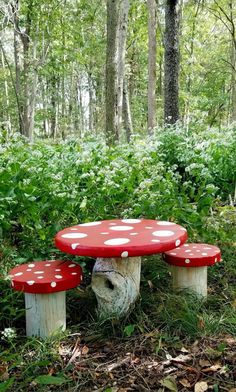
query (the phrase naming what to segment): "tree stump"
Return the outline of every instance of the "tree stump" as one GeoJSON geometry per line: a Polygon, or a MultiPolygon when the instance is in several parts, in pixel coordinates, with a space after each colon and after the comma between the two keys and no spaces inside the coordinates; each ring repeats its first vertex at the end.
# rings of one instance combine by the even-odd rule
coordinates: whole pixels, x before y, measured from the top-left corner
{"type": "Polygon", "coordinates": [[[119,318],[127,313],[132,307],[139,295],[141,266],[141,257],[129,257],[125,258],[98,258],[94,266],[92,277],[92,288],[96,296],[98,304],[98,313],[100,318],[111,317],[119,318]]]}

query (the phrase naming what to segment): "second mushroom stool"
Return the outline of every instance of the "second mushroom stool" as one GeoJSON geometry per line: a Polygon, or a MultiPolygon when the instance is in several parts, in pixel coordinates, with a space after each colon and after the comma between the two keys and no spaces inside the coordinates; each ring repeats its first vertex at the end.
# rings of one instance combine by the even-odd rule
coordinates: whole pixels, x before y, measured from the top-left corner
{"type": "Polygon", "coordinates": [[[177,248],[163,253],[163,258],[167,263],[171,265],[171,270],[173,282],[173,288],[184,289],[190,289],[200,296],[205,297],[207,296],[207,266],[213,265],[221,260],[221,253],[219,248],[213,245],[198,243],[187,243],[177,248]]]}
{"type": "Polygon", "coordinates": [[[16,266],[9,273],[11,280],[12,287],[17,291],[21,291],[25,293],[26,318],[26,332],[27,336],[35,336],[46,337],[54,333],[60,329],[65,331],[66,327],[66,313],[65,294],[66,290],[72,289],[79,285],[82,280],[82,270],[80,265],[68,261],[54,260],[33,262],[16,266]]]}

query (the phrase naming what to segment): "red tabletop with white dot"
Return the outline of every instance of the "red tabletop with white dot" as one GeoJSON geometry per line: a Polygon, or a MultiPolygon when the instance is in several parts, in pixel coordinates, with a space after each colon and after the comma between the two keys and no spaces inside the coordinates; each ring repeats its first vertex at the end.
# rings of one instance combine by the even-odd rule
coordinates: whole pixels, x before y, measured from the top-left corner
{"type": "Polygon", "coordinates": [[[108,220],[84,223],[67,228],[57,233],[55,240],[55,244],[57,248],[66,253],[82,256],[99,257],[107,258],[116,257],[130,257],[147,255],[159,253],[178,247],[187,240],[187,233],[186,229],[172,222],[143,219],[125,219],[108,220]]]}
{"type": "Polygon", "coordinates": [[[207,244],[193,243],[183,245],[178,248],[165,252],[164,257],[165,261],[170,264],[177,266],[190,267],[196,267],[209,266],[215,264],[221,260],[221,253],[219,248],[215,246],[207,244]]]}
{"type": "Polygon", "coordinates": [[[33,262],[26,264],[19,265],[13,268],[9,273],[11,280],[12,287],[16,290],[28,293],[45,293],[43,294],[69,290],[77,286],[82,282],[82,270],[80,265],[69,261],[55,260],[49,260],[47,261],[33,262]]]}

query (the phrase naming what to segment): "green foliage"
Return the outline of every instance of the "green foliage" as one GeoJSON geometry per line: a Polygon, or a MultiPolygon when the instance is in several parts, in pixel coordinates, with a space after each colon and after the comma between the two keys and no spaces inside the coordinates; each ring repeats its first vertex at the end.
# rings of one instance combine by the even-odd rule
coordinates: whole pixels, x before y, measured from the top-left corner
{"type": "Polygon", "coordinates": [[[236,152],[236,141],[234,137],[234,130],[225,130],[223,141],[220,132],[214,131],[189,136],[186,130],[179,128],[173,134],[173,129],[159,130],[158,136],[147,141],[133,140],[133,144],[107,148],[102,141],[92,140],[78,144],[74,139],[60,144],[50,145],[39,143],[30,146],[22,138],[15,137],[2,145],[0,159],[0,184],[1,190],[0,207],[1,237],[5,245],[10,245],[15,262],[23,262],[33,257],[39,258],[49,253],[57,253],[53,246],[53,238],[57,231],[70,224],[95,220],[129,216],[152,218],[171,219],[188,226],[190,230],[200,228],[215,200],[215,195],[227,199],[229,194],[233,195],[235,183],[236,152]],[[21,251],[16,255],[12,246],[18,246],[21,251]]]}

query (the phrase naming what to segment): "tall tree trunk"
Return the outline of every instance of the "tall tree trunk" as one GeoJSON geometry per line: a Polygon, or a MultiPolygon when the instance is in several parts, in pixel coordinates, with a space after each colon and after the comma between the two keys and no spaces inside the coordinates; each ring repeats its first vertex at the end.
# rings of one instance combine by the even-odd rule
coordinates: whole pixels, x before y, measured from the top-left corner
{"type": "Polygon", "coordinates": [[[10,108],[9,93],[8,82],[6,72],[5,62],[3,50],[2,48],[1,52],[2,66],[4,74],[4,87],[5,91],[6,107],[5,106],[6,113],[3,113],[4,127],[7,131],[9,133],[11,133],[11,123],[10,108]]]}
{"type": "Polygon", "coordinates": [[[184,120],[183,120],[188,129],[189,123],[190,102],[191,100],[191,92],[193,77],[191,66],[193,61],[194,55],[194,47],[196,32],[197,19],[200,9],[201,4],[201,0],[198,0],[196,5],[196,9],[193,17],[192,28],[190,39],[189,61],[190,65],[190,69],[187,76],[187,81],[186,85],[187,95],[185,101],[184,116],[183,114],[184,120]]]}
{"type": "Polygon", "coordinates": [[[153,129],[156,125],[156,55],[157,49],[156,50],[157,43],[156,45],[157,40],[156,38],[157,28],[157,7],[156,0],[147,0],[148,16],[148,123],[147,121],[148,133],[151,134],[153,129]]]}
{"type": "Polygon", "coordinates": [[[124,76],[125,64],[125,58],[126,42],[128,18],[129,4],[129,0],[107,0],[107,39],[106,62],[106,139],[108,144],[113,144],[118,141],[122,125],[122,109],[124,76]]]}
{"type": "Polygon", "coordinates": [[[131,115],[130,104],[128,88],[127,84],[127,80],[128,79],[124,78],[123,93],[123,116],[124,128],[126,132],[126,138],[128,143],[130,142],[130,138],[133,131],[132,119],[131,115]]]}
{"type": "Polygon", "coordinates": [[[22,101],[21,84],[21,74],[20,53],[20,37],[19,16],[19,0],[16,0],[14,4],[13,3],[11,4],[13,16],[14,36],[14,51],[15,73],[15,91],[16,95],[18,112],[19,126],[19,130],[22,135],[23,133],[23,105],[22,101]]]}
{"type": "Polygon", "coordinates": [[[230,17],[229,18],[231,25],[231,30],[230,28],[231,34],[231,122],[236,122],[236,30],[235,32],[236,28],[234,21],[233,3],[232,0],[229,0],[230,17]]]}
{"type": "MultiPolygon", "coordinates": [[[[89,128],[89,132],[91,132],[92,134],[93,128],[93,95],[93,89],[92,76],[91,72],[88,72],[88,78],[89,96],[89,125],[88,123],[89,128]]],[[[91,65],[90,66],[91,68],[91,65]]]]}
{"type": "Polygon", "coordinates": [[[232,41],[231,50],[231,66],[232,64],[231,71],[231,122],[236,122],[236,49],[234,44],[232,41]]]}
{"type": "Polygon", "coordinates": [[[51,93],[51,107],[50,126],[50,134],[53,139],[57,138],[56,137],[57,130],[56,129],[56,115],[57,91],[57,79],[54,73],[53,73],[50,81],[51,93]]]}
{"type": "Polygon", "coordinates": [[[122,117],[123,105],[124,89],[125,67],[126,40],[127,36],[128,17],[129,9],[129,0],[122,0],[120,3],[119,17],[118,36],[118,73],[117,78],[118,76],[117,90],[118,88],[117,95],[118,117],[118,134],[119,136],[121,131],[122,125],[122,117]]]}
{"type": "Polygon", "coordinates": [[[113,144],[118,141],[119,137],[118,130],[118,99],[117,95],[118,87],[118,81],[117,77],[118,69],[118,37],[119,15],[119,10],[120,0],[107,0],[107,38],[106,61],[106,127],[105,125],[106,133],[106,140],[108,145],[113,144]]]}
{"type": "Polygon", "coordinates": [[[164,120],[166,124],[174,124],[178,121],[179,117],[179,17],[178,0],[166,0],[165,15],[165,67],[164,74],[165,72],[164,83],[164,120]]]}

